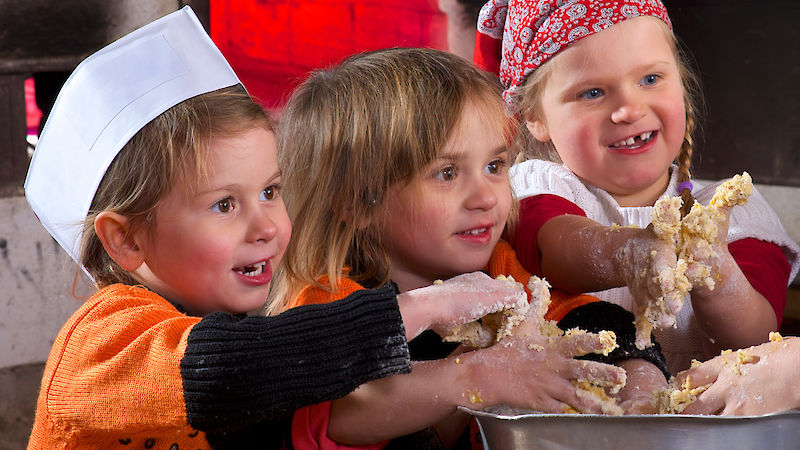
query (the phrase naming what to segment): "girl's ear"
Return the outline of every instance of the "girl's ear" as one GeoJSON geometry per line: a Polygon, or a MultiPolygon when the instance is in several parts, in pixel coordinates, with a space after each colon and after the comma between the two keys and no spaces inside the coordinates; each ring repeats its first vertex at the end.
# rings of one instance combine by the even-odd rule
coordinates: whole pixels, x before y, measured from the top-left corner
{"type": "Polygon", "coordinates": [[[526,121],[526,126],[535,139],[542,142],[546,142],[550,140],[549,133],[545,124],[540,120],[534,120],[530,121],[526,121]]]}
{"type": "Polygon", "coordinates": [[[144,253],[141,248],[136,242],[132,233],[130,221],[126,216],[116,213],[108,211],[102,211],[95,219],[94,225],[96,234],[110,257],[123,269],[131,273],[141,266],[144,261],[144,253]]]}

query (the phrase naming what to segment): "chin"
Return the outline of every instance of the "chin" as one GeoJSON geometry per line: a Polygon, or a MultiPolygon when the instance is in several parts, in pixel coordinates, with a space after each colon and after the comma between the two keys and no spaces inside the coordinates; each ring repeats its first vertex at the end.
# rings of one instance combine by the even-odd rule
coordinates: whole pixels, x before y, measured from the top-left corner
{"type": "Polygon", "coordinates": [[[468,273],[474,272],[481,271],[486,267],[489,261],[490,255],[487,255],[487,257],[481,259],[473,264],[465,264],[452,276],[468,273]]]}

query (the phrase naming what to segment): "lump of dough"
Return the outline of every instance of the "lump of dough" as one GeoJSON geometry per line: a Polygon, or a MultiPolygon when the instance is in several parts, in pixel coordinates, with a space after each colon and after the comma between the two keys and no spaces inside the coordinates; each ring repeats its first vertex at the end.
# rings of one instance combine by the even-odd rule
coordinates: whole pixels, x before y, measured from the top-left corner
{"type": "MultiPolygon", "coordinates": [[[[677,258],[677,267],[663,269],[653,277],[653,282],[659,285],[662,295],[655,299],[635,319],[637,348],[642,349],[651,344],[650,335],[654,328],[668,324],[675,324],[675,312],[671,312],[668,306],[669,301],[678,302],[681,306],[689,291],[695,286],[702,285],[709,289],[714,289],[716,283],[710,266],[698,262],[713,256],[715,246],[720,244],[717,225],[724,216],[720,208],[744,204],[753,192],[752,179],[746,171],[720,184],[707,207],[695,202],[687,216],[681,218],[680,213],[682,202],[680,197],[663,197],[656,202],[653,210],[652,223],[655,234],[661,239],[674,245],[677,258]]],[[[648,272],[644,270],[644,276],[652,276],[648,272]]]]}

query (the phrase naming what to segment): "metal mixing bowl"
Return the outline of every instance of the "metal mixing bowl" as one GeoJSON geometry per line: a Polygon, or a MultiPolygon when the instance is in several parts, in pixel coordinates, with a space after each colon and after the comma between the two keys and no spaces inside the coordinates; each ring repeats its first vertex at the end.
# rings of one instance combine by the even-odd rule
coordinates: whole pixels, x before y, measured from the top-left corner
{"type": "Polygon", "coordinates": [[[640,415],[620,416],[551,414],[531,413],[525,414],[482,412],[460,407],[476,418],[483,434],[485,450],[550,449],[634,449],[638,450],[675,449],[685,450],[748,449],[800,449],[800,410],[759,416],[740,416],[640,415]]]}

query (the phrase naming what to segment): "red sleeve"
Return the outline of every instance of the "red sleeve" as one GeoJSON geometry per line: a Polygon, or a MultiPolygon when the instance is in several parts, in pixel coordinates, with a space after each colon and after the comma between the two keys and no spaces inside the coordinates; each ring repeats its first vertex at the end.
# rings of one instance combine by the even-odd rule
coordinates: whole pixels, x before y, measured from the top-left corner
{"type": "Polygon", "coordinates": [[[779,327],[780,326],[786,303],[787,288],[791,267],[785,255],[778,245],[753,238],[747,238],[728,243],[729,251],[751,285],[755,290],[765,297],[774,309],[779,327]]]}
{"type": "Polygon", "coordinates": [[[586,216],[585,212],[575,204],[560,196],[549,194],[542,194],[523,199],[520,204],[519,220],[514,241],[514,249],[520,262],[525,269],[538,276],[543,276],[541,269],[540,256],[538,245],[538,234],[543,224],[555,217],[568,214],[586,216]]]}
{"type": "Polygon", "coordinates": [[[292,426],[292,446],[297,449],[340,450],[350,450],[354,449],[373,450],[379,450],[386,446],[388,441],[381,442],[376,444],[360,446],[351,446],[339,443],[328,437],[327,432],[330,417],[332,402],[328,401],[319,404],[313,405],[296,410],[293,417],[292,426]]]}

